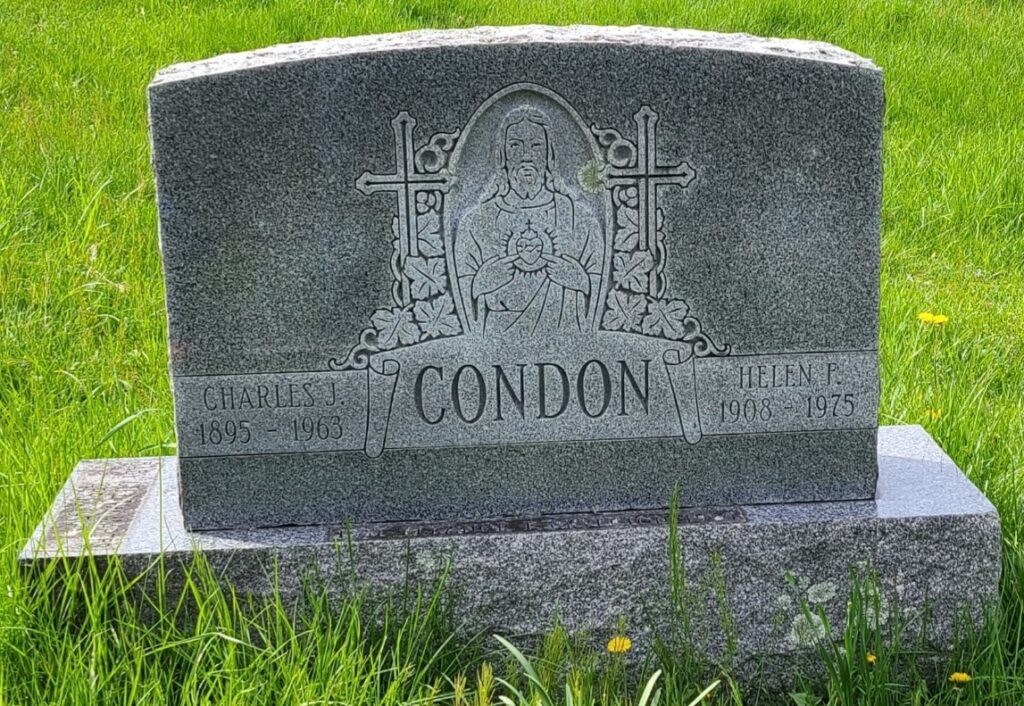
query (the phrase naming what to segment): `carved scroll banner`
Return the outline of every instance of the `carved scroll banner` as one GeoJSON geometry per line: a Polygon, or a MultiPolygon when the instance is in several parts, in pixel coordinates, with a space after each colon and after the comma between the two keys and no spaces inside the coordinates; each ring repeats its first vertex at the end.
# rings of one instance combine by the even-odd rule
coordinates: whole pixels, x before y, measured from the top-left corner
{"type": "Polygon", "coordinates": [[[696,445],[709,436],[872,428],[879,390],[867,387],[878,356],[873,352],[787,353],[753,356],[701,357],[675,343],[602,333],[575,351],[550,351],[525,343],[467,350],[457,341],[446,340],[371,357],[365,369],[177,378],[175,392],[192,421],[179,430],[179,452],[184,458],[279,453],[360,452],[373,459],[389,449],[679,438],[696,445]]]}
{"type": "Polygon", "coordinates": [[[702,436],[696,393],[696,381],[695,362],[691,352],[671,349],[664,352],[663,361],[675,402],[683,437],[691,444],[698,444],[702,436]]]}
{"type": "Polygon", "coordinates": [[[380,457],[385,445],[395,387],[397,383],[400,369],[399,362],[389,359],[379,360],[375,359],[367,369],[367,404],[365,448],[366,454],[372,458],[380,457]]]}

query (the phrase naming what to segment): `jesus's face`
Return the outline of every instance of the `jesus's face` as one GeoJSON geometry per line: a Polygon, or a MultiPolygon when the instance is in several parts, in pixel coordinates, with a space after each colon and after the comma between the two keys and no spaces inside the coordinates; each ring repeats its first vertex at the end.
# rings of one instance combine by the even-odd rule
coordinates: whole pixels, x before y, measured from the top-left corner
{"type": "Polygon", "coordinates": [[[544,176],[547,170],[547,137],[542,127],[529,121],[522,121],[508,127],[505,137],[505,155],[510,187],[516,194],[525,199],[534,198],[544,185],[544,176]]]}

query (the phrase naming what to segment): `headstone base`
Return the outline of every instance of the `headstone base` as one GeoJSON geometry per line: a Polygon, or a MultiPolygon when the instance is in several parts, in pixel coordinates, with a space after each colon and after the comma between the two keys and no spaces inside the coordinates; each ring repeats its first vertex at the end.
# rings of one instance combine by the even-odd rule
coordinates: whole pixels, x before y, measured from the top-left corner
{"type": "MultiPolygon", "coordinates": [[[[174,457],[82,461],[20,556],[24,568],[31,569],[62,555],[82,555],[87,544],[94,556],[119,555],[128,572],[142,572],[162,551],[172,567],[200,549],[218,574],[242,592],[268,593],[276,564],[279,589],[288,596],[298,596],[302,577],[311,567],[340,590],[350,590],[352,577],[379,596],[410,581],[433,582],[451,558],[449,583],[466,629],[491,628],[516,636],[549,629],[556,614],[569,630],[587,630],[604,639],[624,617],[635,645],[644,648],[655,630],[667,630],[672,620],[668,511],[574,514],[463,523],[383,523],[353,527],[297,527],[240,531],[187,532],[183,527],[174,457]]],[[[729,645],[734,659],[792,653],[823,628],[802,611],[801,603],[824,610],[837,636],[843,625],[854,572],[875,573],[881,592],[880,622],[899,619],[905,631],[916,632],[927,614],[929,636],[939,644],[948,643],[957,621],[965,616],[978,621],[983,603],[996,600],[1000,571],[1001,529],[995,509],[921,427],[908,426],[879,429],[879,487],[875,501],[766,505],[680,511],[677,528],[690,622],[688,634],[712,660],[721,659],[729,645]]]]}

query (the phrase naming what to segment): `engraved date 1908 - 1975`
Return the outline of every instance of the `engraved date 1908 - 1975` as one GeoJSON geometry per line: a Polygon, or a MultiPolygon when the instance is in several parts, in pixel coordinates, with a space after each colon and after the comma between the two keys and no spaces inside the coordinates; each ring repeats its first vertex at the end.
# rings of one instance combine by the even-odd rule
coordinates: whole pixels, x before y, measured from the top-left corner
{"type": "Polygon", "coordinates": [[[869,415],[872,400],[868,389],[857,382],[864,379],[861,370],[869,359],[865,354],[854,353],[841,355],[761,356],[727,367],[727,363],[716,363],[723,368],[717,379],[718,395],[710,391],[708,402],[713,402],[713,422],[724,431],[732,431],[738,428],[754,431],[778,428],[805,429],[838,424],[841,428],[857,422],[866,410],[869,415]]]}
{"type": "MultiPolygon", "coordinates": [[[[794,411],[795,405],[791,402],[782,403],[781,408],[777,401],[773,407],[773,399],[769,397],[755,398],[748,397],[743,399],[720,400],[719,415],[721,423],[753,422],[757,421],[768,422],[781,411],[790,413],[794,411]]],[[[851,417],[855,414],[857,407],[855,393],[807,395],[802,398],[804,406],[799,407],[806,419],[817,419],[851,417]]]]}

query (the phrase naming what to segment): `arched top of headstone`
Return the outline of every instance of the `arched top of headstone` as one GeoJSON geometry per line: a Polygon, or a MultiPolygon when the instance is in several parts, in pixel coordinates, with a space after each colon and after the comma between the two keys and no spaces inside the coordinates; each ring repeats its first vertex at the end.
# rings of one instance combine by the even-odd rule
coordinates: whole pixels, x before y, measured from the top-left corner
{"type": "Polygon", "coordinates": [[[765,38],[739,33],[726,33],[644,26],[601,26],[579,25],[565,26],[526,25],[520,26],[417,30],[395,33],[324,39],[298,43],[277,45],[252,51],[226,54],[199,61],[179,63],[160,70],[154,79],[153,86],[169,82],[298,61],[308,61],[350,55],[425,50],[441,47],[483,47],[534,43],[648,46],[676,50],[702,50],[752,53],[784,58],[823,62],[881,71],[871,60],[826,42],[784,38],[765,38]]]}

